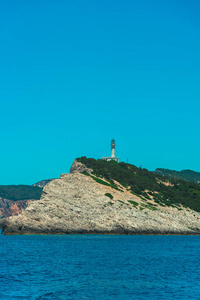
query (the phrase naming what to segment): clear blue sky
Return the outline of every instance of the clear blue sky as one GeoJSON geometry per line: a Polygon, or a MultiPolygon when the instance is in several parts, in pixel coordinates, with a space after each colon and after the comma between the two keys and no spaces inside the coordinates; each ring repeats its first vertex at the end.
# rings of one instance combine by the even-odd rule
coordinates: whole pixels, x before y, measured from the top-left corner
{"type": "Polygon", "coordinates": [[[12,0],[0,2],[0,152],[0,184],[30,184],[43,179],[59,177],[61,173],[69,172],[70,165],[76,157],[84,156],[98,158],[110,155],[110,142],[113,137],[116,141],[116,154],[120,159],[151,170],[161,167],[179,170],[186,169],[200,170],[200,10],[200,2],[196,0],[84,0],[61,0],[57,1],[47,0],[12,0]]]}

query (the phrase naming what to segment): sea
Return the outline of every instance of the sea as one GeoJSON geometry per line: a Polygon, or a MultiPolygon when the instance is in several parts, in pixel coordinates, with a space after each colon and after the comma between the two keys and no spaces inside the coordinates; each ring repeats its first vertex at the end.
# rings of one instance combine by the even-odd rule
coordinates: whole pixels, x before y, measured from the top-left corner
{"type": "Polygon", "coordinates": [[[0,234],[0,299],[71,299],[124,299],[200,299],[200,236],[189,236],[127,235],[21,235],[5,236],[0,234]]]}

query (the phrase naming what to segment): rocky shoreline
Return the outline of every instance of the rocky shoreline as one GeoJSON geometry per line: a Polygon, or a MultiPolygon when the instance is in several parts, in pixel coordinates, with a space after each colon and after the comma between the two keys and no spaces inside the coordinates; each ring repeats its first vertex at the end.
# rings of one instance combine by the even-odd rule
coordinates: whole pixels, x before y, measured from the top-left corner
{"type": "Polygon", "coordinates": [[[200,213],[196,212],[184,207],[178,208],[166,206],[160,206],[152,201],[147,202],[119,186],[119,191],[109,186],[103,185],[97,182],[90,177],[79,173],[84,168],[79,165],[77,169],[74,165],[71,174],[64,174],[58,179],[53,180],[45,186],[40,200],[28,203],[28,206],[17,216],[11,216],[4,221],[2,233],[7,235],[16,234],[124,234],[131,235],[135,234],[156,235],[195,235],[200,234],[200,213]]]}

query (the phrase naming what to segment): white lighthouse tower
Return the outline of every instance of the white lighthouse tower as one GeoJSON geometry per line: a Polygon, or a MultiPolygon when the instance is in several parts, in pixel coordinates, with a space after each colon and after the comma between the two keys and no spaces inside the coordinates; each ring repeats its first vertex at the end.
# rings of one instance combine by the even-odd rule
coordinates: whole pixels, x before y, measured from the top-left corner
{"type": "Polygon", "coordinates": [[[112,158],[115,157],[115,141],[116,140],[112,139],[111,144],[111,156],[112,158]]]}
{"type": "Polygon", "coordinates": [[[115,141],[113,138],[111,141],[111,156],[109,157],[102,157],[102,160],[108,161],[113,160],[117,162],[119,162],[119,158],[117,157],[115,157],[115,141]]]}

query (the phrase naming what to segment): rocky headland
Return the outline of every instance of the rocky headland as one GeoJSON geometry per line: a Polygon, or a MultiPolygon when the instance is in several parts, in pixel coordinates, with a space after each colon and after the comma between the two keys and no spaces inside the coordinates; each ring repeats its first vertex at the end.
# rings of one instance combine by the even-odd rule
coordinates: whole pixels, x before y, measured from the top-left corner
{"type": "Polygon", "coordinates": [[[62,174],[59,179],[52,180],[44,187],[41,199],[37,201],[29,202],[27,207],[18,215],[7,218],[4,222],[2,233],[9,235],[10,234],[76,234],[80,233],[95,234],[195,234],[200,234],[200,213],[182,205],[174,206],[169,206],[155,202],[153,197],[144,198],[133,194],[129,188],[126,188],[118,182],[113,181],[113,186],[107,181],[94,176],[92,169],[79,162],[75,161],[72,166],[70,174],[62,174]]]}

